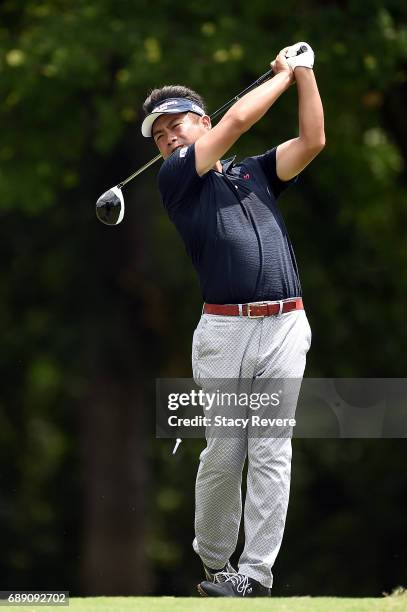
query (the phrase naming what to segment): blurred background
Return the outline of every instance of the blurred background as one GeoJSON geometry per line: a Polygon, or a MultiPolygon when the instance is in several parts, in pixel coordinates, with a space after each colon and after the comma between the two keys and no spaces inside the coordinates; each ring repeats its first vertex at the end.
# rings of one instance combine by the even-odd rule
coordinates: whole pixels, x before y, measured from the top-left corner
{"type": "MultiPolygon", "coordinates": [[[[316,53],[315,71],[326,113],[327,147],[279,202],[295,247],[313,339],[305,375],[317,377],[402,377],[406,376],[407,202],[407,96],[407,8],[403,0],[271,2],[267,0],[191,2],[102,0],[3,0],[0,6],[0,217],[1,221],[0,328],[0,589],[67,589],[73,594],[193,594],[203,570],[192,548],[195,475],[203,440],[185,440],[174,457],[172,441],[154,439],[156,377],[190,377],[191,340],[202,307],[198,284],[180,238],[164,212],[156,187],[157,164],[125,188],[127,211],[121,226],[105,227],[95,219],[95,199],[157,153],[151,141],[141,136],[142,104],[150,88],[171,83],[183,83],[202,93],[211,112],[262,74],[281,48],[300,40],[309,41],[316,53]]],[[[276,595],[377,595],[407,583],[406,440],[294,440],[293,476],[285,539],[274,570],[276,595]]],[[[297,134],[297,98],[295,85],[279,99],[266,117],[243,136],[233,151],[240,157],[263,152],[297,134]]]]}

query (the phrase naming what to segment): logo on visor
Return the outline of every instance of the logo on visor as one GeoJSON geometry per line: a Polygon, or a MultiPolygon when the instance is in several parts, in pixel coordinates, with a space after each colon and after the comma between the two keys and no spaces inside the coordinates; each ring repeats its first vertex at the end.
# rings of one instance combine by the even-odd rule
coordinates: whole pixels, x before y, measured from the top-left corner
{"type": "Polygon", "coordinates": [[[183,147],[179,149],[179,157],[182,158],[186,156],[187,150],[188,147],[183,147]]]}
{"type": "Polygon", "coordinates": [[[153,113],[163,111],[167,109],[170,106],[178,103],[178,101],[177,100],[173,100],[164,103],[155,108],[152,112],[153,113]]]}

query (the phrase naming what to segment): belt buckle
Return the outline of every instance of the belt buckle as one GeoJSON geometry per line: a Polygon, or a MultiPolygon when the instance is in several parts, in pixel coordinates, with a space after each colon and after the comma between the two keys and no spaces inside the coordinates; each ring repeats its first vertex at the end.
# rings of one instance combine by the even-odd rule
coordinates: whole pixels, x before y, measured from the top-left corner
{"type": "Polygon", "coordinates": [[[251,307],[260,306],[264,305],[266,303],[262,302],[264,303],[256,304],[247,304],[247,314],[248,318],[253,319],[259,318],[263,318],[267,315],[259,314],[261,315],[252,315],[251,312],[251,307]]]}

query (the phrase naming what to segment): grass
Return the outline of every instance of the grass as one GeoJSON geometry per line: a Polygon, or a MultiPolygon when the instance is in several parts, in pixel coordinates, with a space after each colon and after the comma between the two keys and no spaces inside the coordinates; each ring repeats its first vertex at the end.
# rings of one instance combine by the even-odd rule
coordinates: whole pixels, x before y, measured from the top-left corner
{"type": "MultiPolygon", "coordinates": [[[[398,612],[407,612],[407,591],[400,588],[394,591],[392,595],[379,598],[359,598],[315,597],[259,598],[247,600],[226,599],[158,597],[107,597],[85,598],[71,598],[69,607],[48,606],[44,607],[33,606],[29,608],[31,612],[50,611],[61,612],[65,611],[74,612],[181,612],[229,612],[244,611],[257,612],[266,611],[273,612],[398,612]]],[[[6,606],[1,606],[0,610],[8,610],[16,612],[16,607],[6,606]]]]}

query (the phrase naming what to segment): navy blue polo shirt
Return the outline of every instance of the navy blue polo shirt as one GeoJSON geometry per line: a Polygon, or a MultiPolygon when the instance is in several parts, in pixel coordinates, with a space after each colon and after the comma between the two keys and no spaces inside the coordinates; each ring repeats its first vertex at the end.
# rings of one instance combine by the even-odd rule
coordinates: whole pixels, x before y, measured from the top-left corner
{"type": "Polygon", "coordinates": [[[287,182],[281,181],[276,174],[276,147],[262,155],[247,158],[234,165],[234,158],[222,162],[222,174],[212,169],[201,177],[197,174],[195,164],[195,144],[175,150],[163,163],[158,174],[158,183],[164,206],[184,241],[186,249],[197,271],[204,301],[209,303],[230,304],[283,299],[301,296],[301,287],[294,252],[280,211],[276,203],[277,198],[297,177],[287,182]]]}

